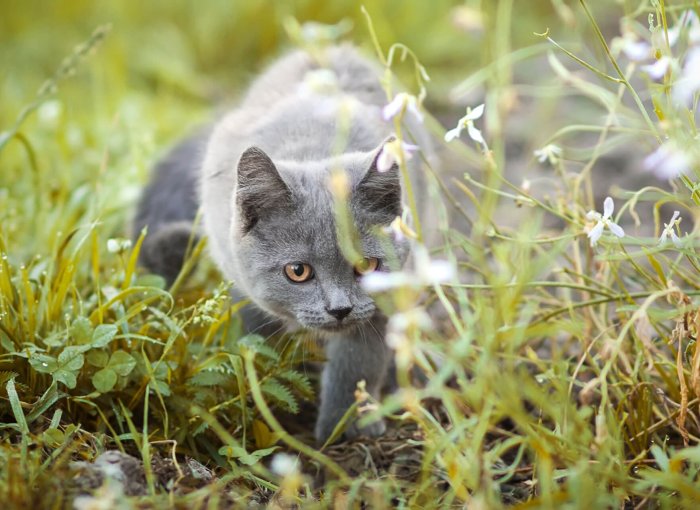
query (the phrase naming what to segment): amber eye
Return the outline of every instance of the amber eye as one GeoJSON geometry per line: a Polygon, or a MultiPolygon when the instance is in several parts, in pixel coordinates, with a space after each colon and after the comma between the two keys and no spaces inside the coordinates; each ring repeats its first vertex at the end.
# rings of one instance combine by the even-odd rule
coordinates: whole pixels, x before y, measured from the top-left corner
{"type": "Polygon", "coordinates": [[[287,278],[291,281],[295,283],[301,283],[312,279],[314,275],[313,268],[308,264],[298,262],[285,265],[284,272],[287,278]]]}
{"type": "Polygon", "coordinates": [[[355,273],[358,275],[362,275],[370,273],[379,269],[381,265],[380,259],[373,257],[368,257],[363,259],[363,261],[354,267],[355,273]]]}

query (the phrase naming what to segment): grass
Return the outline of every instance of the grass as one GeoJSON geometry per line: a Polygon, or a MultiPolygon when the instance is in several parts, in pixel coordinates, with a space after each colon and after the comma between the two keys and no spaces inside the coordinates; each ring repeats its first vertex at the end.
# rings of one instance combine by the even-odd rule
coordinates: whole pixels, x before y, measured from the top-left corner
{"type": "Polygon", "coordinates": [[[0,16],[0,98],[0,496],[8,507],[88,507],[96,504],[147,507],[271,506],[413,508],[473,507],[498,508],[693,508],[699,498],[700,431],[699,270],[695,223],[698,202],[697,91],[690,110],[673,98],[694,46],[687,27],[673,46],[667,33],[690,13],[700,14],[696,2],[514,2],[373,2],[368,8],[371,26],[353,2],[213,2],[201,11],[184,2],[15,4],[0,16]],[[195,274],[167,290],[162,279],[136,268],[139,243],[126,243],[129,216],[150,168],[168,145],[211,118],[216,106],[233,100],[259,68],[292,41],[310,45],[291,18],[343,24],[335,27],[391,68],[415,95],[425,86],[429,126],[440,139],[465,109],[485,99],[485,117],[476,121],[488,144],[488,152],[466,136],[441,148],[441,166],[430,173],[442,244],[430,254],[459,266],[459,278],[421,289],[402,288],[377,298],[393,321],[399,389],[374,407],[390,421],[390,432],[380,440],[310,448],[316,376],[298,368],[301,358],[320,358],[317,347],[304,339],[283,338],[274,343],[243,334],[237,313],[201,245],[194,248],[195,274]],[[113,482],[90,482],[91,462],[111,448],[143,460],[138,495],[113,482]],[[689,170],[668,182],[642,170],[643,159],[661,146],[682,153],[689,170]],[[607,230],[594,248],[586,235],[598,220],[585,216],[609,195],[615,199],[614,220],[627,230],[620,240],[607,230]],[[622,28],[652,42],[655,53],[642,62],[629,61],[613,41],[622,28]],[[425,82],[412,59],[388,61],[389,48],[398,41],[410,48],[432,78],[425,82]],[[657,243],[673,209],[681,212],[679,245],[657,243]],[[641,67],[663,56],[677,60],[662,77],[651,80],[641,67]],[[617,156],[636,162],[625,172],[612,173],[617,156]],[[428,376],[426,384],[412,384],[415,365],[428,376]],[[538,163],[531,151],[548,146],[548,160],[538,163]],[[200,473],[202,464],[212,468],[215,480],[200,473]]]}

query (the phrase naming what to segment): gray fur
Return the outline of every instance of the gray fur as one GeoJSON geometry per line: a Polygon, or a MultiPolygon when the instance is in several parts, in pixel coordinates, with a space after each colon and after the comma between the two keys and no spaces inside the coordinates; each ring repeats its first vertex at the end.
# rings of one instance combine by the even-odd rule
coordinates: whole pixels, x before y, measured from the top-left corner
{"type": "MultiPolygon", "coordinates": [[[[390,239],[391,249],[376,237],[375,228],[388,225],[402,210],[402,195],[398,168],[380,174],[375,165],[377,156],[393,127],[381,118],[381,108],[387,101],[378,81],[378,70],[349,46],[327,49],[323,62],[316,62],[305,52],[293,52],[275,63],[254,82],[241,104],[218,123],[211,134],[201,166],[200,189],[204,228],[212,256],[226,278],[234,283],[233,296],[250,298],[254,305],[243,314],[250,331],[273,330],[280,324],[290,331],[301,329],[313,331],[326,342],[328,362],[322,376],[321,402],[315,435],[320,442],[326,439],[352,402],[358,381],[365,379],[368,391],[376,397],[383,383],[391,357],[384,340],[386,322],[337,245],[332,196],[327,185],[331,171],[344,168],[351,184],[350,206],[365,255],[385,261],[380,271],[388,271],[387,258],[395,258],[403,265],[408,255],[408,242],[390,239]],[[308,83],[308,72],[319,69],[323,64],[335,74],[338,92],[318,93],[308,83]],[[293,283],[284,275],[283,266],[296,261],[312,265],[316,277],[304,283],[293,283]],[[344,108],[351,112],[345,123],[340,121],[344,108]]],[[[352,423],[345,435],[382,434],[383,423],[372,424],[361,431],[352,423]]],[[[183,181],[190,185],[191,172],[183,181]]],[[[190,171],[199,166],[192,161],[190,171]]]]}
{"type": "Polygon", "coordinates": [[[154,273],[164,276],[169,285],[173,283],[179,273],[185,258],[187,248],[197,239],[191,227],[198,210],[197,184],[197,174],[209,134],[208,129],[190,137],[170,151],[156,166],[151,183],[146,188],[138,205],[132,228],[132,236],[137,239],[144,227],[148,229],[148,233],[144,240],[140,253],[140,263],[154,273]]]}

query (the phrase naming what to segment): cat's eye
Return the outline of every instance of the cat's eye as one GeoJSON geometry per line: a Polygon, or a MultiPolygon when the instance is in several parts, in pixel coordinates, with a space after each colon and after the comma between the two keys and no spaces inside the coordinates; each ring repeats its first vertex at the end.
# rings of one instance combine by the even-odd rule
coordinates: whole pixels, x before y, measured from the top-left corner
{"type": "Polygon", "coordinates": [[[285,265],[284,272],[287,278],[291,281],[295,283],[300,283],[305,282],[313,278],[314,274],[313,268],[308,264],[297,262],[285,265]]]}
{"type": "Polygon", "coordinates": [[[381,265],[380,259],[373,257],[366,257],[359,264],[355,265],[354,270],[357,275],[362,275],[370,273],[379,269],[381,265]]]}

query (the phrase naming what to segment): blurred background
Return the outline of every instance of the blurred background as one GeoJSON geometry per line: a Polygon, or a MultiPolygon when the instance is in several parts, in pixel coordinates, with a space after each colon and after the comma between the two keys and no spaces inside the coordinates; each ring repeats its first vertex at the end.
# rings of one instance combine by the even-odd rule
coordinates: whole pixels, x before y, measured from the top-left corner
{"type": "MultiPolygon", "coordinates": [[[[57,90],[27,115],[19,129],[25,139],[12,141],[0,154],[0,214],[17,255],[36,253],[48,233],[63,230],[67,215],[51,214],[54,207],[76,208],[73,218],[86,215],[86,203],[92,210],[88,217],[98,216],[110,231],[125,232],[126,219],[155,159],[179,138],[215,118],[217,112],[232,104],[259,70],[292,45],[286,29],[291,20],[341,25],[344,40],[353,42],[370,54],[374,52],[367,24],[358,2],[343,0],[326,1],[216,0],[201,2],[158,0],[145,2],[41,1],[4,0],[0,25],[0,132],[10,129],[27,106],[33,103],[41,86],[66,58],[99,27],[110,27],[105,38],[59,82],[57,90]]],[[[546,79],[555,79],[542,54],[553,46],[535,34],[548,30],[556,40],[594,63],[604,62],[604,56],[596,47],[582,48],[579,41],[591,40],[591,28],[576,2],[557,0],[494,2],[442,0],[373,0],[365,4],[384,52],[396,41],[410,46],[430,74],[426,107],[448,129],[464,114],[464,106],[483,103],[485,92],[505,83],[511,90],[500,93],[501,106],[510,114],[508,122],[527,134],[527,140],[514,140],[508,150],[531,158],[532,151],[558,127],[573,121],[555,113],[560,90],[532,88],[546,79]],[[536,99],[536,111],[527,108],[536,99]]],[[[617,33],[617,17],[602,14],[624,10],[617,2],[597,2],[596,13],[606,32],[617,33]]],[[[394,69],[409,89],[415,92],[412,64],[404,63],[394,69]]],[[[581,115],[601,115],[600,111],[582,108],[581,115]]]]}

